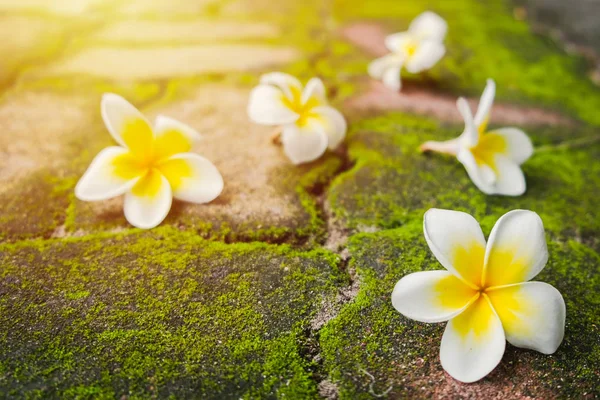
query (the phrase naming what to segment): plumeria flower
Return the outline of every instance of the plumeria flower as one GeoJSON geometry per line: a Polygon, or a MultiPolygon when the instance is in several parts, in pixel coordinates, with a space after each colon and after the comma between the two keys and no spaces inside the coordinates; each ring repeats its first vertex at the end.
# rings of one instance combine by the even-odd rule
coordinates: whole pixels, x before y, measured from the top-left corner
{"type": "Polygon", "coordinates": [[[123,98],[114,94],[105,94],[102,99],[101,106],[102,117],[107,128],[114,139],[119,145],[106,148],[97,155],[75,188],[75,197],[85,201],[95,201],[104,200],[124,194],[124,213],[127,220],[136,227],[147,229],[155,227],[162,222],[169,212],[173,198],[195,203],[204,203],[212,201],[220,194],[223,188],[223,180],[217,168],[207,159],[191,152],[192,144],[200,137],[193,129],[179,122],[164,116],[157,117],[154,128],[137,109],[123,98]]]}
{"type": "Polygon", "coordinates": [[[418,16],[411,22],[408,31],[393,34],[386,37],[385,42],[386,47],[391,53],[375,60],[369,65],[368,71],[373,78],[382,80],[385,85],[393,90],[401,90],[401,79],[400,74],[403,67],[411,73],[419,73],[434,66],[445,54],[445,47],[443,43],[447,30],[447,22],[438,15],[430,11],[426,11],[418,16]]]}
{"type": "Polygon", "coordinates": [[[474,382],[484,377],[498,365],[504,353],[506,340],[514,346],[535,350],[547,354],[553,354],[563,340],[566,313],[564,300],[558,290],[549,284],[531,281],[545,266],[548,256],[542,221],[536,213],[524,210],[514,210],[501,217],[492,230],[487,245],[480,227],[476,220],[466,213],[448,210],[430,209],[424,215],[424,234],[431,251],[446,270],[418,272],[403,277],[396,285],[392,294],[392,305],[408,318],[423,322],[437,322],[448,321],[441,341],[440,358],[442,366],[452,377],[463,382],[474,382]]]}
{"type": "Polygon", "coordinates": [[[324,86],[321,80],[317,78],[310,79],[304,88],[296,77],[280,72],[274,72],[263,75],[258,86],[252,90],[248,106],[248,116],[256,123],[281,127],[281,139],[285,153],[294,164],[298,164],[312,161],[320,157],[328,148],[333,150],[341,143],[345,136],[347,128],[346,122],[342,114],[334,108],[328,105],[324,86]]]}
{"type": "Polygon", "coordinates": [[[474,119],[470,108],[465,98],[458,98],[457,106],[465,122],[464,132],[458,138],[443,142],[428,141],[421,146],[421,151],[434,151],[454,155],[464,165],[470,178],[481,191],[487,194],[497,194],[511,196],[522,195],[526,189],[525,177],[520,167],[533,153],[533,146],[528,136],[521,130],[514,127],[500,128],[488,132],[487,127],[495,94],[495,82],[489,78],[486,87],[482,95],[477,112],[474,119]]]}

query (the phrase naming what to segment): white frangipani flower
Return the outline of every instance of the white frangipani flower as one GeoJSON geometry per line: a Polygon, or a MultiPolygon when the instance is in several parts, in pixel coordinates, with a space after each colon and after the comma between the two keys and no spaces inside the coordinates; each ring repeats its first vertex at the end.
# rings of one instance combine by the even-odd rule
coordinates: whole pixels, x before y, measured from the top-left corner
{"type": "Polygon", "coordinates": [[[101,110],[104,122],[111,135],[119,145],[106,148],[97,155],[75,188],[75,197],[85,201],[99,201],[125,194],[124,213],[128,222],[139,228],[147,229],[155,227],[163,221],[171,208],[172,198],[200,204],[210,202],[220,194],[223,188],[223,180],[217,168],[207,159],[190,151],[194,142],[199,138],[199,134],[193,129],[179,122],[164,116],[157,117],[154,129],[137,109],[123,98],[115,94],[105,94],[102,99],[101,110]]]}
{"type": "Polygon", "coordinates": [[[428,141],[420,147],[421,151],[434,151],[454,155],[464,166],[473,182],[483,193],[516,196],[523,194],[526,189],[525,177],[520,167],[533,153],[533,146],[528,136],[520,129],[513,127],[501,128],[487,132],[487,127],[495,94],[495,82],[489,78],[486,87],[482,95],[476,115],[473,117],[471,110],[465,98],[458,98],[457,106],[465,122],[464,132],[458,138],[443,142],[428,141]]]}
{"type": "Polygon", "coordinates": [[[285,154],[294,164],[298,164],[312,161],[320,157],[328,148],[333,150],[341,143],[345,136],[347,128],[346,122],[342,114],[334,108],[328,105],[324,85],[319,78],[311,78],[304,88],[298,79],[290,75],[279,72],[274,72],[263,75],[258,86],[251,91],[248,107],[248,114],[251,120],[257,123],[266,125],[281,126],[281,138],[285,154]]]}
{"type": "Polygon", "coordinates": [[[562,341],[564,334],[566,311],[564,300],[559,291],[549,284],[531,281],[545,266],[548,256],[542,220],[535,212],[521,210],[510,211],[499,219],[492,230],[487,245],[480,227],[476,220],[468,214],[451,210],[430,209],[424,215],[424,234],[431,251],[446,270],[417,272],[405,276],[396,284],[392,294],[392,305],[406,317],[423,322],[439,322],[448,321],[441,341],[440,356],[442,367],[454,378],[463,382],[473,382],[483,378],[499,364],[504,353],[506,340],[514,346],[535,350],[545,354],[554,354],[562,341]]]}
{"type": "Polygon", "coordinates": [[[375,60],[369,65],[368,71],[371,77],[382,80],[385,85],[393,90],[401,90],[401,71],[403,67],[411,73],[418,73],[434,66],[445,54],[445,47],[443,43],[447,30],[447,24],[445,20],[435,13],[427,10],[415,18],[411,23],[407,31],[393,34],[386,37],[385,42],[386,47],[391,53],[375,60]]]}

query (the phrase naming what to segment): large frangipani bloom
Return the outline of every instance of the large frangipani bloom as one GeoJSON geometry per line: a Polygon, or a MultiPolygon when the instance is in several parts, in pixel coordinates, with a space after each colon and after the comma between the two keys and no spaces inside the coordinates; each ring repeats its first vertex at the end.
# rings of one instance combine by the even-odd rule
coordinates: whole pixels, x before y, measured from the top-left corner
{"type": "Polygon", "coordinates": [[[408,31],[393,34],[386,37],[385,44],[391,53],[375,60],[369,66],[368,71],[373,78],[382,80],[385,85],[393,90],[401,90],[401,79],[400,74],[403,67],[411,73],[418,73],[434,66],[445,54],[445,47],[443,43],[447,30],[447,23],[438,15],[430,11],[426,11],[418,16],[411,22],[408,31]]]}
{"type": "Polygon", "coordinates": [[[434,151],[454,155],[464,166],[470,178],[481,191],[487,194],[495,194],[511,196],[517,196],[523,194],[526,189],[525,177],[520,167],[533,153],[533,146],[527,135],[520,129],[513,127],[501,128],[487,132],[487,127],[495,94],[495,82],[489,78],[486,87],[482,95],[477,112],[474,118],[465,98],[458,98],[457,106],[465,122],[465,129],[460,137],[444,142],[438,142],[432,141],[424,143],[421,147],[421,151],[434,151]]]}
{"type": "Polygon", "coordinates": [[[298,164],[312,161],[320,157],[328,148],[333,150],[341,143],[345,136],[347,128],[346,121],[341,113],[328,105],[324,86],[321,80],[317,78],[310,79],[304,88],[298,79],[285,73],[275,72],[263,75],[258,86],[251,91],[248,107],[248,114],[251,120],[260,124],[276,126],[281,126],[281,138],[285,154],[294,164],[298,164]]]}
{"type": "Polygon", "coordinates": [[[158,117],[153,128],[141,113],[132,105],[123,98],[114,94],[104,94],[101,104],[102,117],[107,128],[114,139],[119,145],[106,148],[97,155],[75,188],[75,197],[85,201],[99,201],[125,194],[124,205],[124,213],[127,220],[136,227],[147,229],[155,227],[162,222],[169,212],[173,198],[195,203],[204,203],[212,201],[220,194],[223,188],[223,180],[217,168],[207,159],[191,152],[193,142],[200,137],[193,129],[179,122],[164,116],[158,117]]]}
{"type": "Polygon", "coordinates": [[[555,352],[563,339],[566,313],[564,300],[558,290],[549,284],[530,281],[545,267],[548,257],[542,221],[535,212],[515,209],[501,217],[493,228],[487,243],[477,221],[466,213],[448,210],[430,209],[424,216],[424,234],[431,251],[446,270],[418,272],[403,277],[396,285],[392,294],[392,305],[408,318],[423,322],[437,322],[448,321],[441,342],[440,356],[442,367],[454,378],[463,382],[474,382],[484,377],[498,365],[504,353],[506,340],[515,346],[550,354],[555,352]]]}

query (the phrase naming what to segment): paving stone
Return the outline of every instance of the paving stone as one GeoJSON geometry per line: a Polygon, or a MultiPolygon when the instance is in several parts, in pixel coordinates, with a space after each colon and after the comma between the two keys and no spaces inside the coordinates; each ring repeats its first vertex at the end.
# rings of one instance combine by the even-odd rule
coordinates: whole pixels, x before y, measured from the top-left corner
{"type": "Polygon", "coordinates": [[[600,396],[598,314],[600,213],[597,206],[600,171],[600,91],[586,76],[589,66],[580,56],[565,53],[552,41],[531,33],[530,24],[513,16],[509,3],[471,0],[407,2],[340,0],[274,2],[270,0],[72,0],[68,1],[0,0],[0,31],[8,39],[0,46],[2,93],[0,105],[0,352],[0,392],[7,397],[50,398],[345,398],[595,398],[600,396]],[[424,244],[421,217],[430,206],[465,210],[480,220],[487,234],[499,216],[516,207],[534,210],[543,217],[552,258],[539,278],[556,286],[567,300],[566,340],[552,357],[510,346],[497,370],[477,384],[463,386],[442,371],[437,357],[444,324],[423,324],[405,319],[390,306],[393,283],[409,272],[440,267],[424,244]],[[99,96],[106,91],[120,93],[152,117],[160,113],[179,119],[200,131],[205,137],[194,150],[212,160],[225,176],[225,192],[211,204],[197,206],[176,202],[163,225],[147,233],[132,229],[123,217],[121,199],[88,204],[74,199],[73,187],[97,151],[113,143],[100,119],[99,96]],[[349,118],[351,131],[343,149],[309,165],[294,167],[270,140],[271,130],[251,123],[245,115],[249,91],[261,73],[277,68],[305,79],[322,76],[335,105],[349,118]],[[453,104],[458,94],[477,99],[488,76],[497,80],[498,97],[492,125],[521,125],[535,142],[537,152],[524,166],[529,191],[521,198],[483,196],[454,158],[416,153],[417,146],[425,140],[455,138],[463,129],[453,104]],[[402,94],[388,92],[365,76],[368,62],[383,52],[382,37],[403,28],[427,6],[450,21],[446,57],[424,75],[406,75],[402,94]],[[321,243],[337,250],[348,246],[339,257],[319,248],[321,243]],[[227,243],[256,240],[280,245],[227,243]],[[434,120],[398,112],[429,115],[434,120]]]}
{"type": "Polygon", "coordinates": [[[6,94],[0,104],[0,194],[0,242],[4,239],[16,240],[22,238],[43,236],[48,238],[58,226],[63,223],[74,183],[74,176],[68,172],[81,154],[86,154],[86,148],[95,142],[96,132],[94,127],[99,125],[99,114],[98,109],[99,95],[62,94],[46,90],[36,91],[17,91],[6,94]]]}
{"type": "MultiPolygon", "coordinates": [[[[294,166],[284,155],[281,147],[273,144],[270,137],[274,129],[252,123],[248,118],[246,112],[249,90],[213,84],[201,86],[193,90],[185,87],[180,90],[191,92],[184,97],[153,108],[148,111],[150,115],[164,114],[181,121],[195,128],[203,137],[194,150],[211,160],[221,172],[225,182],[224,192],[214,201],[205,205],[197,205],[181,202],[176,203],[165,223],[198,230],[209,236],[226,236],[230,239],[239,238],[261,238],[271,240],[281,240],[286,237],[305,237],[321,233],[324,228],[316,210],[316,206],[309,192],[331,179],[342,163],[341,158],[332,153],[310,165],[294,166]]],[[[125,228],[129,226],[122,215],[122,198],[109,202],[87,203],[75,201],[73,206],[74,216],[69,229],[75,232],[91,232],[101,229],[125,228]]]]}
{"type": "Polygon", "coordinates": [[[426,210],[432,207],[467,211],[478,219],[488,218],[495,219],[512,209],[530,209],[541,215],[547,230],[558,237],[576,237],[597,248],[600,230],[598,209],[595,205],[600,185],[600,166],[596,161],[600,155],[600,145],[595,128],[572,131],[559,128],[532,128],[527,131],[539,150],[523,166],[527,184],[527,192],[520,197],[488,196],[479,191],[471,181],[463,167],[455,158],[437,154],[426,155],[419,153],[418,146],[428,140],[444,140],[458,137],[463,127],[443,127],[434,121],[401,114],[388,114],[383,116],[364,120],[356,125],[349,139],[349,156],[355,167],[336,178],[328,193],[329,206],[335,218],[342,219],[352,230],[389,229],[420,218],[426,210]],[[580,141],[580,145],[573,148],[563,148],[558,144],[566,140],[580,141]]]}
{"type": "MultiPolygon", "coordinates": [[[[60,40],[63,36],[64,30],[59,22],[40,17],[30,16],[20,16],[2,15],[0,18],[0,36],[11,40],[4,40],[0,46],[0,84],[4,85],[9,84],[11,80],[14,80],[18,70],[24,63],[36,61],[49,56],[60,49],[60,40]]],[[[0,11],[2,4],[0,1],[0,11]]]]}
{"type": "Polygon", "coordinates": [[[300,56],[298,51],[290,47],[279,47],[259,45],[231,45],[190,45],[174,47],[163,46],[135,48],[89,47],[38,72],[42,76],[46,76],[88,74],[97,77],[114,80],[138,80],[161,79],[191,76],[199,74],[214,73],[223,73],[231,71],[246,71],[259,68],[263,68],[293,61],[300,56]]]}
{"type": "Polygon", "coordinates": [[[0,246],[0,344],[4,350],[0,353],[0,392],[10,397],[79,398],[122,398],[174,397],[181,398],[263,398],[267,397],[310,398],[316,396],[316,384],[310,371],[313,362],[306,358],[302,344],[308,324],[323,302],[335,296],[336,285],[345,283],[337,268],[338,257],[324,251],[297,252],[291,249],[257,243],[228,245],[205,241],[194,235],[167,228],[161,228],[148,233],[91,237],[84,239],[40,241],[0,246]]]}
{"type": "MultiPolygon", "coordinates": [[[[600,317],[596,311],[600,286],[600,257],[598,253],[575,241],[549,242],[550,259],[544,270],[534,279],[552,284],[561,292],[566,302],[567,316],[565,339],[555,354],[548,355],[507,345],[503,360],[490,375],[476,383],[462,384],[444,373],[439,361],[439,349],[445,323],[429,324],[417,322],[404,317],[392,307],[390,296],[396,282],[406,274],[423,270],[439,270],[444,269],[432,255],[423,236],[422,221],[416,220],[401,228],[357,235],[350,240],[351,268],[355,269],[360,289],[353,302],[343,308],[339,315],[320,331],[320,343],[326,381],[336,387],[340,399],[368,399],[386,394],[388,398],[413,398],[418,399],[449,398],[593,398],[598,392],[600,361],[600,345],[598,341],[600,317]]],[[[483,225],[483,231],[488,235],[495,221],[487,220],[483,225]]]]}
{"type": "Polygon", "coordinates": [[[21,0],[17,1],[9,0],[0,0],[0,10],[12,12],[16,11],[19,12],[26,11],[41,12],[39,11],[68,15],[81,14],[84,12],[89,10],[102,3],[103,0],[64,0],[58,1],[36,0],[21,0]]]}
{"type": "Polygon", "coordinates": [[[5,95],[0,104],[0,165],[0,182],[11,182],[26,176],[31,172],[42,169],[55,169],[63,166],[65,162],[75,155],[74,151],[81,151],[81,148],[73,149],[77,143],[81,144],[85,137],[85,133],[93,130],[100,122],[99,107],[100,95],[59,94],[50,90],[31,91],[16,91],[5,95]]]}
{"type": "MultiPolygon", "coordinates": [[[[443,95],[433,90],[409,83],[399,92],[388,89],[380,82],[371,80],[363,83],[363,90],[361,94],[354,96],[347,101],[347,107],[365,115],[376,115],[383,112],[399,111],[432,117],[441,121],[459,124],[464,121],[456,106],[457,96],[443,95]]],[[[541,125],[554,126],[562,125],[572,127],[576,124],[574,120],[555,111],[537,107],[495,102],[489,123],[513,126],[537,126],[541,125]]],[[[480,97],[467,99],[472,110],[477,110],[480,97]]]]}
{"type": "Polygon", "coordinates": [[[180,15],[187,16],[191,14],[200,14],[213,4],[218,4],[217,0],[196,0],[192,1],[186,0],[128,0],[117,5],[116,9],[119,13],[133,15],[172,16],[180,15]]]}
{"type": "Polygon", "coordinates": [[[263,23],[252,23],[203,20],[182,21],[129,20],[120,21],[110,25],[93,35],[93,40],[102,42],[119,44],[128,43],[159,43],[163,42],[182,43],[187,43],[195,41],[209,41],[228,39],[241,39],[274,38],[279,34],[279,29],[275,26],[263,23]]]}
{"type": "MultiPolygon", "coordinates": [[[[73,189],[81,174],[97,151],[111,144],[111,140],[101,119],[99,107],[102,92],[88,87],[85,91],[50,85],[33,89],[22,88],[6,92],[0,104],[0,202],[0,240],[16,240],[33,237],[48,237],[64,224],[73,195],[73,189]]],[[[139,87],[135,88],[120,88],[133,102],[145,100],[149,94],[139,87]]]]}

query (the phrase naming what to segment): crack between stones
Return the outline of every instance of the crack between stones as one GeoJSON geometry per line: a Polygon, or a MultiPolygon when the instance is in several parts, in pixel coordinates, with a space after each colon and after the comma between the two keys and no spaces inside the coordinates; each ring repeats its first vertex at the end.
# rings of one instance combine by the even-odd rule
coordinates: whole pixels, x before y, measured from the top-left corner
{"type": "MultiPolygon", "coordinates": [[[[347,247],[347,243],[350,233],[343,222],[335,216],[327,201],[327,196],[332,183],[354,167],[356,161],[350,160],[347,145],[339,149],[338,153],[342,160],[341,166],[331,177],[327,182],[322,182],[306,189],[315,201],[318,216],[325,225],[325,236],[320,238],[314,243],[336,254],[340,257],[338,268],[346,275],[348,284],[342,287],[338,287],[337,293],[333,299],[329,298],[323,300],[320,308],[304,329],[303,334],[299,341],[300,354],[308,365],[307,369],[311,374],[312,380],[316,383],[319,397],[331,400],[339,398],[339,390],[336,384],[328,379],[328,374],[325,368],[321,348],[320,336],[323,328],[332,320],[337,317],[345,305],[353,301],[359,291],[360,281],[351,266],[351,256],[347,247]]],[[[310,62],[313,66],[321,59],[326,57],[331,49],[319,54],[310,62]]],[[[338,89],[336,85],[330,88],[331,93],[336,93],[338,89]]]]}

